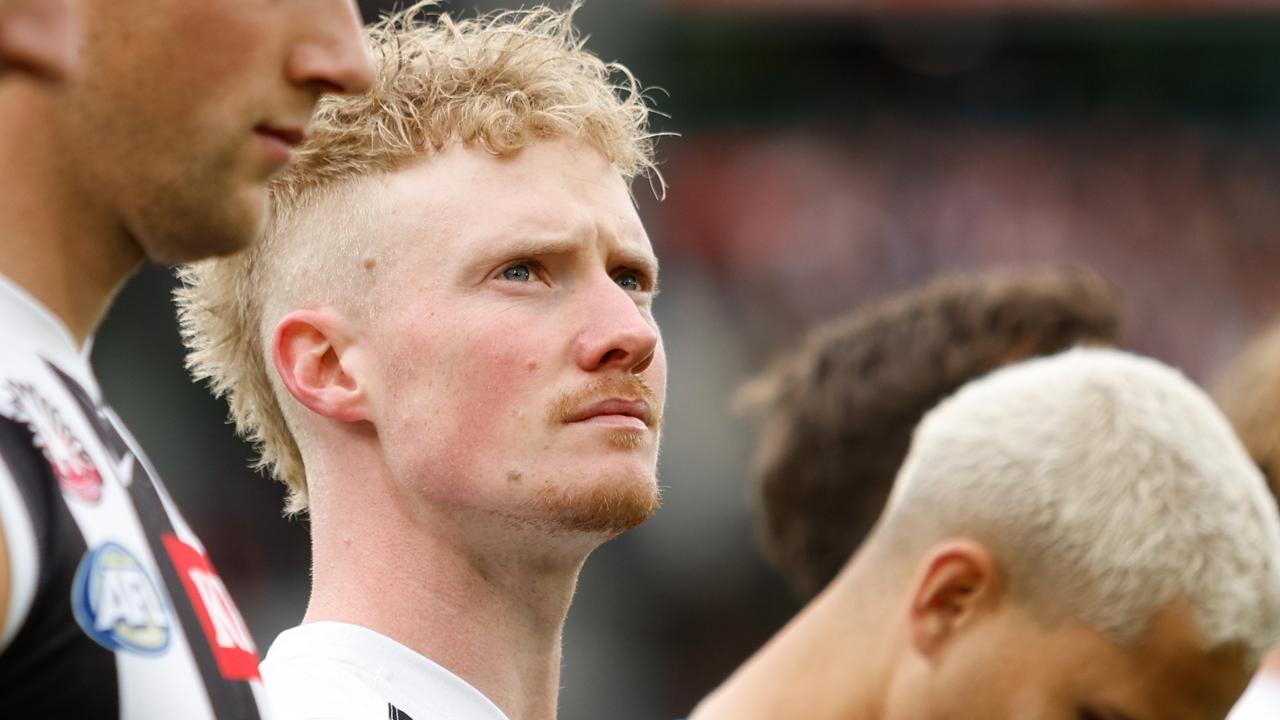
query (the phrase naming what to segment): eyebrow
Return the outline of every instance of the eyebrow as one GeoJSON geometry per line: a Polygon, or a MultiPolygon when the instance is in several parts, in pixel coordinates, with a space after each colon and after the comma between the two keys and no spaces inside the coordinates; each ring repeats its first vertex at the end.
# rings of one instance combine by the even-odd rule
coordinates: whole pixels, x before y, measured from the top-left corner
{"type": "Polygon", "coordinates": [[[656,256],[651,253],[643,253],[624,248],[616,253],[619,262],[625,266],[639,270],[648,274],[653,287],[653,291],[656,292],[659,278],[659,264],[656,256]]]}
{"type": "Polygon", "coordinates": [[[495,249],[494,256],[552,257],[569,255],[580,249],[581,243],[570,238],[558,239],[531,239],[524,238],[510,241],[504,240],[499,249],[495,249]]]}

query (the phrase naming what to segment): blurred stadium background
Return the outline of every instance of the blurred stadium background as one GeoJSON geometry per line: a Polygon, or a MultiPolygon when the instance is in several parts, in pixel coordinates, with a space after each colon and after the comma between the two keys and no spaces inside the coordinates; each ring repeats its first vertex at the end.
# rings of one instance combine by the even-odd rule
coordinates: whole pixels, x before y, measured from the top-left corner
{"type": "MultiPolygon", "coordinates": [[[[660,204],[638,187],[642,210],[664,267],[658,310],[670,356],[670,394],[661,470],[666,506],[643,528],[603,548],[588,562],[567,629],[561,715],[568,720],[679,717],[795,611],[797,605],[760,558],[754,541],[745,480],[752,435],[728,410],[735,387],[815,322],[944,272],[1065,261],[1096,268],[1120,289],[1126,300],[1125,345],[1173,363],[1204,382],[1280,305],[1280,14],[1269,0],[589,0],[578,21],[597,54],[627,63],[646,85],[658,86],[659,128],[682,134],[659,144],[671,195],[660,204]]],[[[94,360],[107,394],[143,443],[232,589],[261,647],[301,616],[309,585],[306,522],[280,519],[280,487],[245,470],[249,453],[224,421],[226,409],[186,378],[168,295],[173,281],[167,269],[150,267],[125,289],[95,345],[94,360]]],[[[487,1],[443,3],[451,12],[514,5],[487,1]]],[[[392,3],[361,2],[367,20],[392,3]]]]}

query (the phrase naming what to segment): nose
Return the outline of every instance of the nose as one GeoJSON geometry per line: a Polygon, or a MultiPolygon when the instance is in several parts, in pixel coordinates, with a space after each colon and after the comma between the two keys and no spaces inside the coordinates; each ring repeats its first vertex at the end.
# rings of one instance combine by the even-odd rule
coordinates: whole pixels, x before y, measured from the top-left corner
{"type": "Polygon", "coordinates": [[[652,363],[659,340],[658,328],[648,313],[642,311],[631,295],[608,278],[606,287],[602,282],[600,290],[589,294],[590,298],[582,309],[583,316],[588,320],[575,340],[574,353],[576,362],[582,369],[591,372],[612,368],[636,374],[643,372],[652,363]]]}
{"type": "Polygon", "coordinates": [[[360,10],[353,0],[323,0],[309,4],[308,15],[299,21],[301,29],[297,40],[291,48],[286,68],[289,80],[296,84],[317,88],[321,93],[358,94],[366,92],[371,88],[374,80],[374,70],[371,52],[363,37],[360,10]]]}

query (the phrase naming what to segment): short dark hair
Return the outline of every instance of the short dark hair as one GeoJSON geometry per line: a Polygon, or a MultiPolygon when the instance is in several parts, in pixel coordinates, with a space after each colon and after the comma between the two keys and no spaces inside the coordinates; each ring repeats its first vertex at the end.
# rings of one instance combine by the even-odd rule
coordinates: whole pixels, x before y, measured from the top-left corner
{"type": "Polygon", "coordinates": [[[926,412],[962,385],[1010,362],[1061,351],[1079,344],[1116,344],[1119,332],[1119,298],[1113,287],[1095,273],[1073,267],[950,276],[862,308],[814,330],[799,346],[742,389],[740,406],[760,419],[762,432],[755,460],[753,492],[760,535],[766,555],[803,600],[813,597],[834,577],[875,524],[909,448],[913,430],[926,412]]]}

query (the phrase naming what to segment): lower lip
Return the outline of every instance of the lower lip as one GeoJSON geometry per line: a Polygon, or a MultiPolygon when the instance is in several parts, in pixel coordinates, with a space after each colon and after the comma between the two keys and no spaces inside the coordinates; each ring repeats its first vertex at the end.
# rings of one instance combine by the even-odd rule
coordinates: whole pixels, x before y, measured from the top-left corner
{"type": "Polygon", "coordinates": [[[273,135],[258,132],[256,134],[259,139],[261,144],[269,158],[281,165],[287,165],[293,160],[293,149],[289,144],[280,138],[273,135]]]}
{"type": "Polygon", "coordinates": [[[600,425],[613,429],[621,429],[643,431],[647,430],[648,428],[644,421],[636,417],[627,415],[597,415],[575,423],[578,424],[600,425]]]}

